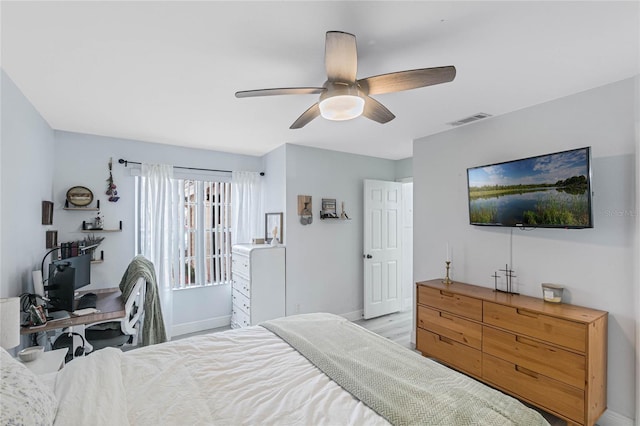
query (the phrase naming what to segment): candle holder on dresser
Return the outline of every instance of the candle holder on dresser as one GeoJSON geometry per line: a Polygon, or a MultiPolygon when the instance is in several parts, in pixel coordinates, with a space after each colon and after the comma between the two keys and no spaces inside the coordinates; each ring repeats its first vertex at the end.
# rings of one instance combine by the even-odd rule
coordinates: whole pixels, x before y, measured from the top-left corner
{"type": "Polygon", "coordinates": [[[513,286],[513,278],[518,277],[513,273],[516,272],[512,269],[510,269],[508,264],[506,264],[504,269],[498,270],[505,273],[506,283],[506,288],[502,289],[498,287],[498,278],[500,278],[496,271],[492,276],[494,279],[494,291],[499,292],[515,295],[519,294],[518,292],[514,291],[513,286]]]}
{"type": "Polygon", "coordinates": [[[446,262],[445,260],[446,268],[446,274],[445,278],[442,282],[447,285],[452,283],[453,281],[450,279],[449,274],[450,267],[451,261],[447,260],[446,262]]]}

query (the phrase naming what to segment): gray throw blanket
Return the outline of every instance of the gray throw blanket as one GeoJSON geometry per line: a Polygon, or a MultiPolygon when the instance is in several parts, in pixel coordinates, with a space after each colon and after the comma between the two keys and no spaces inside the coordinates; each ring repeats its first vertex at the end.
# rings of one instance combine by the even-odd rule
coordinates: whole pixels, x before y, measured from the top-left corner
{"type": "Polygon", "coordinates": [[[354,324],[341,317],[329,314],[306,314],[272,320],[260,324],[284,340],[334,381],[394,425],[545,425],[549,425],[540,414],[511,397],[478,382],[354,324]]]}
{"type": "Polygon", "coordinates": [[[144,307],[144,319],[141,332],[139,345],[144,346],[166,342],[167,338],[163,318],[158,292],[155,270],[153,263],[141,255],[137,255],[129,264],[123,276],[119,287],[122,293],[123,299],[127,300],[137,281],[141,277],[146,280],[144,307]]]}

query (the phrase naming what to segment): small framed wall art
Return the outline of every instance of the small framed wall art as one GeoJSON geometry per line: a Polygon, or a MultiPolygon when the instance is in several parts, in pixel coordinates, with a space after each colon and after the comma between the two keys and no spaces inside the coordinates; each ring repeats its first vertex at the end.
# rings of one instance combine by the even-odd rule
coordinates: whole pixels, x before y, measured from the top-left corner
{"type": "Polygon", "coordinates": [[[83,186],[74,186],[67,191],[66,198],[67,201],[74,206],[79,207],[85,207],[89,205],[93,200],[93,195],[92,191],[87,188],[83,186]]]}
{"type": "Polygon", "coordinates": [[[53,221],[53,211],[54,203],[50,201],[42,201],[42,225],[52,225],[53,221]]]}
{"type": "Polygon", "coordinates": [[[277,213],[265,213],[265,243],[272,243],[273,238],[277,239],[277,243],[283,243],[283,212],[277,213]]]}
{"type": "Polygon", "coordinates": [[[298,195],[298,214],[300,217],[300,223],[303,225],[309,225],[313,222],[312,205],[312,196],[304,195],[298,195]]]}

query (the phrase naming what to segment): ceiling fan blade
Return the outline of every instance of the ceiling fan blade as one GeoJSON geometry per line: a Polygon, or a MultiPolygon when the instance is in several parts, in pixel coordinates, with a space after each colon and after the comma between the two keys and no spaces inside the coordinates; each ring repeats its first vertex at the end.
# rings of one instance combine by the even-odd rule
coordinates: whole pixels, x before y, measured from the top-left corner
{"type": "Polygon", "coordinates": [[[376,100],[368,96],[365,96],[365,103],[364,110],[362,115],[372,120],[382,124],[386,123],[394,119],[395,115],[392,113],[383,105],[376,100]]]}
{"type": "Polygon", "coordinates": [[[418,88],[452,81],[455,78],[456,70],[454,66],[447,66],[443,67],[439,67],[418,69],[391,73],[365,78],[357,81],[362,90],[371,95],[395,92],[418,88]]]}
{"type": "Polygon", "coordinates": [[[298,129],[303,127],[314,119],[320,116],[319,104],[315,103],[300,116],[290,127],[290,129],[298,129]]]}
{"type": "Polygon", "coordinates": [[[356,39],[353,34],[337,31],[330,31],[326,33],[325,52],[325,64],[328,80],[352,83],[356,81],[357,63],[357,56],[356,39]]]}
{"type": "Polygon", "coordinates": [[[234,94],[238,98],[279,95],[286,95],[309,94],[319,94],[325,91],[326,89],[322,87],[299,87],[295,88],[283,88],[263,89],[243,91],[239,91],[234,94]]]}

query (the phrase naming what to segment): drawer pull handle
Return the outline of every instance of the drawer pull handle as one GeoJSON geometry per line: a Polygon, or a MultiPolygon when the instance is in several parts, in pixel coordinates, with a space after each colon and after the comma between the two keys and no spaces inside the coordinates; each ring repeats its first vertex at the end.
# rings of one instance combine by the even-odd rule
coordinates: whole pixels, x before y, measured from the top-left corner
{"type": "Polygon", "coordinates": [[[515,368],[516,371],[522,374],[526,375],[535,379],[538,379],[538,374],[530,370],[520,366],[516,365],[515,368]]]}
{"type": "Polygon", "coordinates": [[[439,312],[439,316],[444,319],[451,321],[453,321],[453,318],[445,313],[441,312],[439,312]]]}
{"type": "Polygon", "coordinates": [[[535,348],[538,348],[538,346],[534,341],[524,338],[520,336],[516,336],[516,342],[535,348]]]}
{"type": "Polygon", "coordinates": [[[442,336],[438,336],[439,340],[440,341],[447,344],[452,345],[453,345],[453,341],[452,341],[448,338],[442,336]]]}
{"type": "Polygon", "coordinates": [[[517,308],[519,309],[516,309],[517,314],[524,316],[526,316],[532,318],[538,318],[538,315],[534,313],[521,309],[517,308]]]}
{"type": "Polygon", "coordinates": [[[440,294],[447,297],[452,297],[455,295],[452,293],[450,293],[443,290],[440,290],[440,294]]]}

